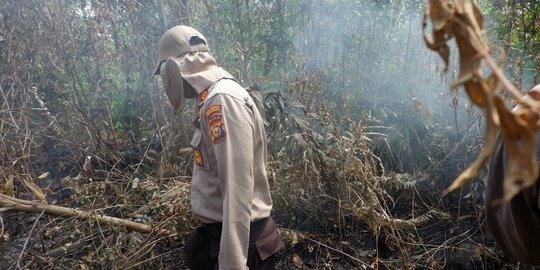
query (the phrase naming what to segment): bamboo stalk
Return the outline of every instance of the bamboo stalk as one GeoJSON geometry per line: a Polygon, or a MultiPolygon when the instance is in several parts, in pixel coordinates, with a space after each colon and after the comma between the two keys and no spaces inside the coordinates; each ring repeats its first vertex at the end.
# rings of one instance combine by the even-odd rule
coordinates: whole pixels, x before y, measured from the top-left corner
{"type": "Polygon", "coordinates": [[[143,233],[149,233],[154,231],[152,227],[148,225],[114,217],[100,215],[94,212],[74,209],[60,206],[44,204],[39,202],[25,200],[12,197],[2,194],[0,194],[0,208],[4,211],[15,211],[31,213],[43,213],[54,216],[70,218],[77,218],[85,220],[95,220],[101,224],[115,226],[119,227],[123,225],[126,229],[143,233]]]}

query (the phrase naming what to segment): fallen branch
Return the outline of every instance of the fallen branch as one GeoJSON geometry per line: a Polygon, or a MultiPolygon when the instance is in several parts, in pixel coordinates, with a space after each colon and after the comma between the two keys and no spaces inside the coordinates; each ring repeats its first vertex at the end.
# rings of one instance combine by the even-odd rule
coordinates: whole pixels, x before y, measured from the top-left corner
{"type": "MultiPolygon", "coordinates": [[[[152,227],[148,225],[114,217],[100,215],[95,212],[79,210],[60,206],[44,204],[43,203],[14,198],[0,193],[0,209],[3,211],[15,211],[31,213],[43,213],[54,216],[70,218],[77,218],[85,220],[95,220],[99,223],[118,227],[122,226],[129,230],[145,233],[149,233],[155,231],[152,227]]],[[[159,232],[167,233],[166,230],[161,229],[159,232]]]]}

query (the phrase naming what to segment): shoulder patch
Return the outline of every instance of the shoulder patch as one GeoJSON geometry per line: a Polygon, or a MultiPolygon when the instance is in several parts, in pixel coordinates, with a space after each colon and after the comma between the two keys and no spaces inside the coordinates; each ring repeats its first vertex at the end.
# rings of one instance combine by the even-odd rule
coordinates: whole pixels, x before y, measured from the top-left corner
{"type": "Polygon", "coordinates": [[[199,102],[204,102],[206,99],[208,95],[208,90],[203,90],[199,95],[199,102]]]}
{"type": "Polygon", "coordinates": [[[215,144],[222,142],[226,137],[226,131],[223,117],[222,108],[222,104],[209,105],[204,114],[208,122],[209,127],[210,141],[215,144]]]}
{"type": "Polygon", "coordinates": [[[226,136],[226,132],[223,120],[221,117],[219,117],[209,122],[210,130],[210,139],[212,143],[217,144],[225,140],[226,136]]]}
{"type": "Polygon", "coordinates": [[[217,121],[222,121],[222,117],[224,117],[220,114],[217,114],[213,115],[207,118],[208,119],[208,123],[212,124],[213,123],[217,121]]]}
{"type": "Polygon", "coordinates": [[[204,166],[204,161],[202,157],[202,155],[200,149],[196,148],[193,148],[193,149],[195,164],[199,166],[204,166]]]}
{"type": "Polygon", "coordinates": [[[206,118],[210,118],[213,115],[217,114],[221,114],[222,110],[222,106],[219,104],[215,105],[211,105],[206,109],[205,114],[206,118]]]}

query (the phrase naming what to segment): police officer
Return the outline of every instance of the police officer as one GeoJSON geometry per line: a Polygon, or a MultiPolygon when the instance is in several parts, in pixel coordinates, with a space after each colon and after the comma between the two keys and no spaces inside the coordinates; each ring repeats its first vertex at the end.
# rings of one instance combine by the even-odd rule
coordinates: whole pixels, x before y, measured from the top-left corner
{"type": "Polygon", "coordinates": [[[274,222],[270,216],[272,205],[265,165],[267,152],[264,125],[260,114],[252,99],[245,89],[236,82],[231,74],[219,67],[211,54],[205,37],[195,29],[187,26],[176,26],[165,32],[159,41],[159,63],[153,75],[160,74],[168,97],[175,110],[179,111],[184,109],[184,98],[196,98],[196,118],[194,122],[195,131],[191,144],[193,148],[194,164],[192,181],[191,206],[194,213],[203,225],[193,231],[184,248],[187,264],[192,269],[274,269],[276,253],[283,245],[274,222]]]}

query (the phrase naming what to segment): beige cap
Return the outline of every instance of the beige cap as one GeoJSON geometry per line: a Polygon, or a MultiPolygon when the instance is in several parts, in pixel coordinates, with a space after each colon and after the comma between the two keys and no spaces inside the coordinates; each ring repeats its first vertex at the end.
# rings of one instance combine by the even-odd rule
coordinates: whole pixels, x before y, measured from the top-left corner
{"type": "Polygon", "coordinates": [[[207,41],[201,33],[191,27],[180,25],[172,28],[165,32],[162,36],[159,43],[159,62],[152,76],[160,74],[160,67],[167,59],[172,57],[175,58],[191,52],[209,52],[209,49],[207,41]]]}

